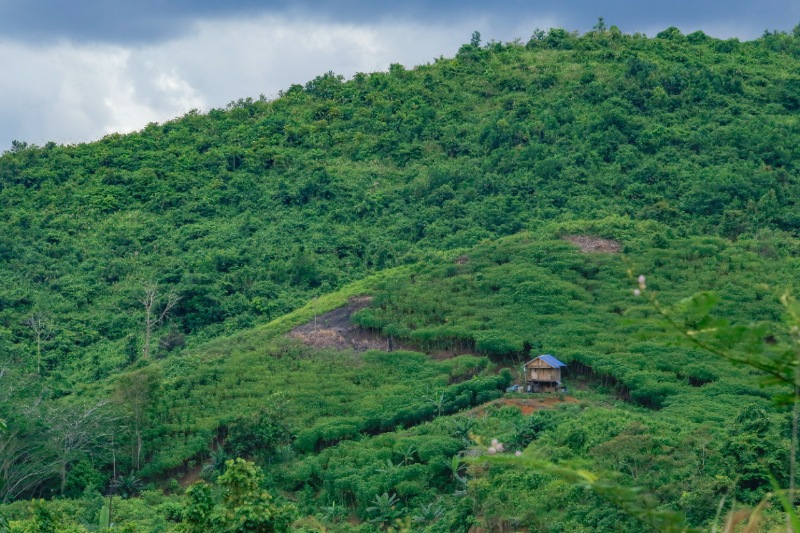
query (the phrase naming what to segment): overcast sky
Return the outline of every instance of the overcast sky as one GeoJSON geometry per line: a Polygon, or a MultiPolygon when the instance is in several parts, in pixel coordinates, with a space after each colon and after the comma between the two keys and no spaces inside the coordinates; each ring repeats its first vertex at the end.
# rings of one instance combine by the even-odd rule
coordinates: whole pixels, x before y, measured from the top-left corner
{"type": "Polygon", "coordinates": [[[452,56],[476,29],[486,40],[510,41],[516,38],[527,40],[536,28],[560,27],[583,32],[589,30],[601,16],[627,33],[640,32],[652,35],[672,25],[687,33],[700,29],[716,37],[758,38],[765,30],[791,31],[800,20],[799,0],[481,0],[408,0],[393,2],[346,0],[317,1],[219,0],[0,0],[0,151],[9,148],[13,139],[41,145],[48,141],[75,143],[95,140],[109,133],[136,131],[150,122],[164,122],[194,108],[204,111],[244,97],[275,97],[280,90],[330,71],[350,77],[357,72],[385,71],[392,62],[412,67],[440,56],[452,56]]]}

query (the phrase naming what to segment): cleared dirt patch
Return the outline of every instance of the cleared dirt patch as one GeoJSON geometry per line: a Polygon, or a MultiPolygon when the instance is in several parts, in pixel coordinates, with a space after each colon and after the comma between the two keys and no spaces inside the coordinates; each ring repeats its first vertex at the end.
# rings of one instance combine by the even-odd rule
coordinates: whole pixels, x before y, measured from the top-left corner
{"type": "Polygon", "coordinates": [[[332,348],[341,350],[348,349],[363,351],[375,349],[380,350],[407,349],[411,348],[390,340],[385,336],[365,330],[352,323],[351,318],[352,314],[368,306],[372,300],[372,296],[357,296],[350,299],[347,305],[317,316],[314,320],[293,329],[288,336],[299,340],[305,344],[317,348],[332,348]]]}
{"type": "Polygon", "coordinates": [[[434,359],[439,360],[447,359],[464,354],[476,355],[464,346],[447,349],[424,349],[412,343],[399,341],[395,337],[391,339],[380,333],[366,330],[351,322],[352,314],[363,308],[368,307],[372,300],[372,296],[357,296],[350,299],[347,305],[317,316],[314,320],[293,329],[287,336],[299,340],[309,346],[316,348],[331,348],[341,350],[354,350],[360,352],[370,350],[382,350],[386,351],[403,350],[422,352],[434,359]]]}
{"type": "Polygon", "coordinates": [[[581,251],[585,253],[617,253],[621,251],[621,245],[618,241],[585,235],[571,235],[563,237],[563,239],[578,246],[581,251]]]}
{"type": "Polygon", "coordinates": [[[178,476],[178,480],[180,487],[185,489],[197,481],[199,481],[201,477],[203,468],[203,463],[196,465],[188,470],[183,474],[178,476]]]}
{"type": "Polygon", "coordinates": [[[485,413],[488,408],[493,407],[511,406],[519,408],[523,415],[529,415],[536,411],[553,408],[562,404],[575,404],[580,402],[575,398],[570,396],[548,395],[546,396],[539,396],[532,398],[501,398],[482,405],[465,412],[464,414],[471,414],[479,416],[485,413]]]}

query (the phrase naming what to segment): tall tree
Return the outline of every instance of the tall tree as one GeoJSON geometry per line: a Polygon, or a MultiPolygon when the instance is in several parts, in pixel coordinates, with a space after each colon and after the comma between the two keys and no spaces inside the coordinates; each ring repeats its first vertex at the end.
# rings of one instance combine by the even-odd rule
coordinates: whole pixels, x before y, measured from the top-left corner
{"type": "Polygon", "coordinates": [[[52,474],[53,468],[52,455],[48,453],[41,431],[41,392],[30,386],[42,383],[30,374],[21,371],[7,360],[0,363],[0,502],[8,501],[29,492],[41,484],[52,474]]]}
{"type": "Polygon", "coordinates": [[[151,419],[151,412],[157,400],[161,384],[161,376],[157,369],[147,367],[121,376],[117,379],[114,394],[115,403],[124,411],[124,416],[128,423],[132,434],[132,462],[136,471],[140,470],[144,439],[144,433],[151,419]]]}
{"type": "Polygon", "coordinates": [[[34,335],[36,343],[36,361],[37,373],[41,375],[41,359],[43,343],[52,337],[53,333],[52,324],[48,317],[44,314],[40,312],[35,312],[24,321],[24,324],[30,328],[34,335]]]}
{"type": "Polygon", "coordinates": [[[97,403],[90,403],[79,405],[63,404],[50,406],[45,413],[43,421],[46,428],[46,435],[50,450],[54,458],[60,480],[60,494],[64,494],[66,483],[66,477],[69,465],[91,451],[93,447],[99,444],[103,436],[107,431],[107,427],[113,420],[107,409],[107,401],[101,401],[97,403]]]}
{"type": "Polygon", "coordinates": [[[168,293],[165,298],[161,297],[157,284],[149,284],[144,287],[142,296],[139,301],[143,305],[145,313],[144,324],[144,334],[143,355],[145,359],[149,358],[152,334],[155,327],[162,323],[167,316],[170,310],[176,305],[179,300],[178,296],[173,293],[168,293]]]}
{"type": "Polygon", "coordinates": [[[41,403],[37,400],[30,404],[23,404],[19,401],[15,402],[16,416],[7,420],[5,430],[0,433],[0,501],[4,502],[14,499],[35,489],[51,476],[55,465],[52,454],[48,453],[40,428],[41,412],[41,403]]]}

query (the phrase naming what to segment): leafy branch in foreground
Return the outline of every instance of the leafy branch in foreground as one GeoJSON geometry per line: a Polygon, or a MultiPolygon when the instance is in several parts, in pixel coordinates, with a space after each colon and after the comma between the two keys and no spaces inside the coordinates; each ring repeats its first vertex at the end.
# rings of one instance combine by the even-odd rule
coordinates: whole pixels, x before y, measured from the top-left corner
{"type": "Polygon", "coordinates": [[[554,475],[595,494],[655,530],[664,533],[684,533],[701,531],[686,525],[686,519],[680,513],[656,508],[641,488],[623,486],[609,479],[583,469],[574,469],[547,461],[536,459],[525,454],[496,454],[489,449],[490,456],[465,459],[469,462],[474,463],[486,461],[499,464],[509,464],[542,473],[554,475]]]}
{"type": "MultiPolygon", "coordinates": [[[[800,531],[800,521],[795,506],[795,496],[797,469],[798,431],[800,415],[800,304],[789,291],[782,292],[778,298],[784,309],[784,321],[782,330],[773,331],[765,324],[735,325],[724,319],[712,316],[711,312],[720,299],[715,293],[708,291],[701,292],[681,300],[674,307],[666,307],[659,302],[655,293],[647,290],[646,277],[641,274],[635,278],[636,288],[632,290],[635,297],[644,296],[669,327],[677,332],[692,345],[735,364],[745,365],[765,373],[762,384],[782,387],[784,391],[774,396],[775,401],[782,405],[791,405],[792,413],[789,484],[788,490],[782,490],[775,479],[771,478],[775,495],[783,506],[787,515],[787,532],[800,531]]],[[[634,280],[634,272],[630,268],[627,274],[634,280]]]]}
{"type": "MultiPolygon", "coordinates": [[[[784,292],[779,298],[786,314],[785,331],[771,332],[772,325],[757,323],[747,325],[733,324],[728,320],[710,315],[711,311],[720,301],[719,297],[711,291],[703,291],[681,300],[674,307],[666,307],[659,302],[655,293],[646,290],[646,280],[643,274],[636,278],[637,287],[633,295],[645,297],[660,316],[666,321],[667,325],[696,347],[734,363],[749,366],[766,374],[765,385],[788,385],[794,390],[794,394],[776,396],[778,400],[787,403],[795,403],[800,387],[800,305],[790,293],[784,292]],[[790,342],[781,344],[775,343],[779,338],[790,342]]],[[[633,277],[632,270],[628,274],[633,277]]]]}

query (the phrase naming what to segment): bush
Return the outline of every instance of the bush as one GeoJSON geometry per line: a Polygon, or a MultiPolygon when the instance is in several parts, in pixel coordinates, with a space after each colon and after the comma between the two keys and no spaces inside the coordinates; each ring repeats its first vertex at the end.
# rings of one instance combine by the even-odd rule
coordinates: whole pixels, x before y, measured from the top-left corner
{"type": "Polygon", "coordinates": [[[239,417],[228,426],[228,436],[224,447],[233,455],[240,457],[249,457],[256,456],[264,458],[274,455],[279,447],[289,443],[291,434],[282,414],[271,408],[262,408],[257,412],[239,417]]]}

